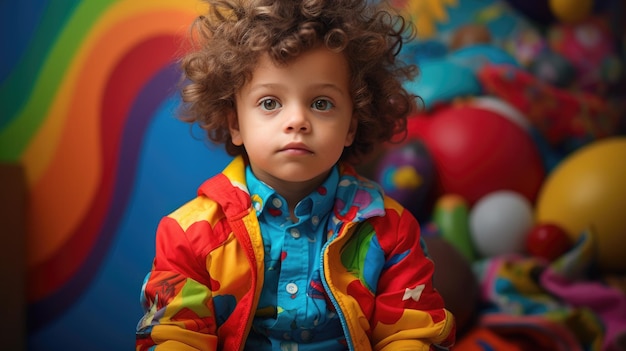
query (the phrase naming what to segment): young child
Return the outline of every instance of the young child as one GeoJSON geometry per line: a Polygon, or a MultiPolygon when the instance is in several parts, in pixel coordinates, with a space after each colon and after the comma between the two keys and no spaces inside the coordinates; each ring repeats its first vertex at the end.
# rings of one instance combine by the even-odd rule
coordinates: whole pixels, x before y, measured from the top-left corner
{"type": "Polygon", "coordinates": [[[379,144],[404,131],[406,119],[415,107],[415,97],[403,89],[402,82],[415,76],[416,68],[395,59],[404,41],[413,35],[413,28],[389,8],[362,0],[211,0],[208,13],[194,21],[194,49],[181,60],[186,80],[184,89],[182,119],[202,126],[214,142],[223,143],[234,159],[221,173],[200,186],[197,197],[162,219],[157,230],[155,260],[142,288],[142,303],[146,313],[137,326],[135,350],[427,350],[452,346],[456,323],[432,283],[434,264],[424,253],[416,219],[393,200],[384,196],[379,185],[358,175],[352,165],[379,144]]]}

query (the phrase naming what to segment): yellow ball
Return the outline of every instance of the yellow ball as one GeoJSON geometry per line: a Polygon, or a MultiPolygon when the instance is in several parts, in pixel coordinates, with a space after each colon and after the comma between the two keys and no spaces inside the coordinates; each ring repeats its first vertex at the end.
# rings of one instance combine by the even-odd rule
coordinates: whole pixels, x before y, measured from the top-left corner
{"type": "Polygon", "coordinates": [[[597,258],[600,269],[606,272],[626,273],[626,252],[624,248],[626,241],[626,137],[613,137],[595,141],[570,154],[556,166],[546,179],[538,195],[536,206],[537,222],[550,222],[560,225],[575,241],[585,229],[591,229],[597,236],[597,258]]]}
{"type": "Polygon", "coordinates": [[[572,23],[579,22],[587,18],[591,14],[593,6],[593,0],[549,0],[549,7],[556,18],[560,21],[566,23],[572,23]]]}

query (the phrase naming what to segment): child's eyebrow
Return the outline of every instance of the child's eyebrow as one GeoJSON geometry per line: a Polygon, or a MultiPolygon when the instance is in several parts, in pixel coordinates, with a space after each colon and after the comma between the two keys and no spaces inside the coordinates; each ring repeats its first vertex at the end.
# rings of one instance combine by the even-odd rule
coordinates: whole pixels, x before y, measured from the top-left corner
{"type": "MultiPolygon", "coordinates": [[[[249,93],[253,93],[259,90],[272,90],[287,91],[291,89],[287,85],[278,83],[262,83],[260,84],[256,84],[249,87],[249,93]]],[[[333,83],[318,83],[316,84],[312,84],[306,87],[310,89],[321,90],[332,90],[341,95],[346,95],[346,91],[337,85],[333,83]]]]}
{"type": "Polygon", "coordinates": [[[265,83],[261,84],[255,84],[250,86],[249,89],[249,93],[253,93],[257,91],[258,90],[287,90],[287,87],[284,85],[276,83],[265,83]]]}
{"type": "Polygon", "coordinates": [[[337,85],[332,83],[321,83],[319,84],[314,85],[311,87],[316,88],[322,90],[326,89],[330,89],[335,91],[341,95],[345,95],[346,91],[337,85]]]}

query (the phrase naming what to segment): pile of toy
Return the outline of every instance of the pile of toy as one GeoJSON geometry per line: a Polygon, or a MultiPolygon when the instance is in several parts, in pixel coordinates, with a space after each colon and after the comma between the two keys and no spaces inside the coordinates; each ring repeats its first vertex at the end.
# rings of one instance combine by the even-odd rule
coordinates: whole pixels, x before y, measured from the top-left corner
{"type": "Polygon", "coordinates": [[[417,25],[418,39],[402,49],[403,60],[419,64],[420,75],[405,87],[422,98],[423,109],[410,118],[407,139],[401,144],[388,144],[372,164],[372,174],[387,192],[415,214],[422,224],[423,235],[437,266],[435,283],[459,321],[460,332],[457,350],[509,349],[514,350],[626,350],[626,203],[626,91],[624,58],[626,54],[626,4],[620,0],[516,0],[405,0],[392,3],[410,15],[417,25]]]}

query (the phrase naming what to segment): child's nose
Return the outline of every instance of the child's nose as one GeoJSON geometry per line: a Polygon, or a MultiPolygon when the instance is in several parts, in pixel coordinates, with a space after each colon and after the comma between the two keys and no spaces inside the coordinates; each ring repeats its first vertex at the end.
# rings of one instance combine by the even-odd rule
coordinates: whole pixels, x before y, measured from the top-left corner
{"type": "Polygon", "coordinates": [[[286,125],[286,130],[291,132],[296,131],[301,132],[305,132],[309,131],[311,127],[308,115],[308,109],[300,107],[296,107],[289,109],[288,114],[286,125]]]}

